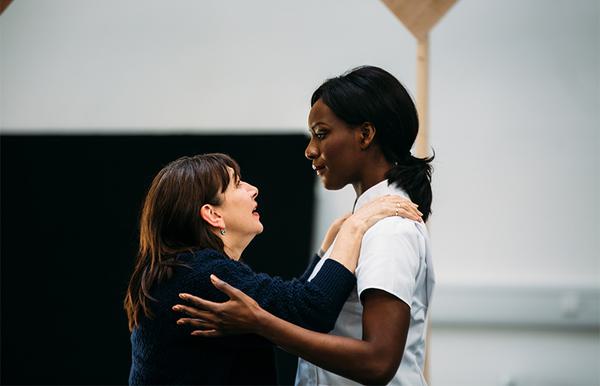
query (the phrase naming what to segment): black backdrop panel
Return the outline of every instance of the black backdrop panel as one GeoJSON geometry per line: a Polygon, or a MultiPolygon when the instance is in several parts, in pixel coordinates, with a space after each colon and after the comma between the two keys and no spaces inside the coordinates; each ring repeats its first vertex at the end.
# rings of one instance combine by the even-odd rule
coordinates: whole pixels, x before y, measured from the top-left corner
{"type": "MultiPolygon", "coordinates": [[[[303,156],[306,139],[303,135],[215,136],[4,136],[1,140],[1,373],[2,384],[122,384],[127,382],[130,360],[129,336],[122,301],[133,263],[136,247],[137,220],[144,194],[156,172],[168,162],[181,156],[210,152],[227,152],[240,163],[243,178],[260,188],[258,200],[265,231],[254,240],[244,254],[245,260],[257,270],[290,278],[302,272],[310,254],[314,176],[309,163],[303,156]]],[[[295,358],[280,352],[277,357],[281,383],[292,383],[295,369],[295,358]]]]}

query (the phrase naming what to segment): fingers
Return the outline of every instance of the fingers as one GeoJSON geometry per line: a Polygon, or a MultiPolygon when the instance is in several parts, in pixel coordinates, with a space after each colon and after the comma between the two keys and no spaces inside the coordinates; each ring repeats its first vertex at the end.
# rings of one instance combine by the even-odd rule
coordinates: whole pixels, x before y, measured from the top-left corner
{"type": "Polygon", "coordinates": [[[414,203],[408,199],[400,196],[389,195],[382,197],[385,201],[394,204],[394,215],[404,217],[416,221],[422,221],[421,218],[423,214],[418,210],[418,205],[414,203]]]}
{"type": "MultiPolygon", "coordinates": [[[[190,294],[184,293],[180,293],[179,297],[192,305],[197,308],[206,310],[215,312],[221,304],[219,303],[212,302],[190,294]]],[[[240,298],[243,293],[237,289],[233,287],[227,283],[221,280],[215,275],[211,273],[210,279],[213,285],[222,292],[228,295],[231,299],[236,298],[240,298]]]]}
{"type": "Polygon", "coordinates": [[[377,205],[381,205],[381,208],[387,208],[385,216],[400,216],[412,220],[422,222],[423,213],[418,210],[418,205],[414,203],[407,198],[395,195],[386,195],[372,201],[373,208],[377,208],[377,205]]]}
{"type": "Polygon", "coordinates": [[[419,206],[406,199],[402,199],[397,205],[399,209],[404,210],[404,211],[408,216],[405,217],[409,217],[413,219],[420,219],[421,216],[422,218],[422,213],[417,209],[418,207],[419,206]],[[416,217],[418,218],[413,218],[416,217]]]}
{"type": "Polygon", "coordinates": [[[209,311],[199,310],[195,308],[184,305],[177,304],[171,308],[175,311],[182,313],[192,317],[201,319],[206,320],[213,320],[214,318],[213,314],[209,311]]]}
{"type": "Polygon", "coordinates": [[[382,197],[383,200],[386,200],[395,203],[399,204],[402,206],[409,206],[414,208],[418,208],[418,205],[414,203],[409,199],[401,196],[393,195],[387,195],[382,197]]]}
{"type": "Polygon", "coordinates": [[[401,205],[415,209],[418,213],[418,205],[407,199],[403,199],[401,205]]]}
{"type": "Polygon", "coordinates": [[[220,332],[221,331],[216,330],[212,329],[214,330],[196,330],[191,333],[191,335],[195,336],[204,337],[219,337],[225,335],[220,332]]]}
{"type": "Polygon", "coordinates": [[[230,299],[240,299],[243,295],[242,291],[241,291],[225,282],[221,280],[215,275],[211,273],[210,277],[212,284],[219,290],[224,293],[228,295],[230,299]]]}
{"type": "Polygon", "coordinates": [[[422,220],[422,214],[417,210],[411,206],[405,207],[407,206],[403,207],[400,207],[396,209],[395,216],[400,216],[414,221],[418,221],[421,222],[422,220]]]}
{"type": "Polygon", "coordinates": [[[205,320],[192,318],[182,318],[177,320],[177,324],[181,326],[187,326],[203,330],[215,330],[219,327],[216,324],[205,320]]]}
{"type": "Polygon", "coordinates": [[[211,302],[196,296],[185,293],[179,293],[179,297],[192,305],[197,308],[207,310],[214,310],[218,307],[219,303],[211,302]]]}
{"type": "Polygon", "coordinates": [[[396,209],[395,215],[407,218],[412,220],[422,222],[422,213],[417,209],[415,205],[409,202],[405,201],[403,203],[397,204],[396,209]]]}

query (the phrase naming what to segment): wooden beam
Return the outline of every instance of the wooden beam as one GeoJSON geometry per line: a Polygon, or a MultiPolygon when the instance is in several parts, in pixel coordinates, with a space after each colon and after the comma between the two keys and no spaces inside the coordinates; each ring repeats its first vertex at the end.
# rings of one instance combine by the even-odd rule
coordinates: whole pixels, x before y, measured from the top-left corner
{"type": "Polygon", "coordinates": [[[419,130],[417,138],[415,142],[415,155],[422,158],[430,155],[428,139],[429,125],[428,111],[429,67],[429,32],[444,15],[458,0],[381,0],[410,32],[414,35],[417,40],[417,83],[416,102],[419,119],[419,130]]]}
{"type": "Polygon", "coordinates": [[[390,10],[418,40],[423,39],[448,10],[455,4],[457,0],[381,0],[390,10]]]}
{"type": "Polygon", "coordinates": [[[429,156],[429,144],[428,139],[429,125],[428,110],[429,90],[429,41],[428,34],[417,41],[417,57],[416,80],[417,86],[416,105],[419,121],[419,128],[415,144],[415,156],[422,158],[429,156]]]}

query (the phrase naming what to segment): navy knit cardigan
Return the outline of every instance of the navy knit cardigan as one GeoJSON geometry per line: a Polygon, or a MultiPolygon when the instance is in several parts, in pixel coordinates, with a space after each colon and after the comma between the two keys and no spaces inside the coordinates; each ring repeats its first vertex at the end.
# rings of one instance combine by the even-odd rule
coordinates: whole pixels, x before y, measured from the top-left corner
{"type": "Polygon", "coordinates": [[[307,280],[319,258],[315,258],[306,271],[299,279],[286,280],[253,271],[243,262],[233,260],[211,249],[203,249],[192,253],[182,254],[177,257],[190,267],[175,267],[172,278],[152,289],[151,294],[158,302],[152,302],[153,318],[144,318],[131,334],[132,362],[129,378],[129,384],[276,384],[276,376],[272,344],[261,337],[249,334],[214,338],[205,338],[190,336],[191,328],[179,326],[175,322],[182,315],[172,311],[171,306],[181,302],[178,296],[179,292],[187,292],[212,301],[223,302],[228,300],[227,296],[215,288],[208,277],[213,274],[254,298],[260,306],[277,316],[308,329],[324,332],[331,331],[344,303],[356,282],[354,275],[339,263],[328,258],[318,274],[309,282],[307,280]]]}

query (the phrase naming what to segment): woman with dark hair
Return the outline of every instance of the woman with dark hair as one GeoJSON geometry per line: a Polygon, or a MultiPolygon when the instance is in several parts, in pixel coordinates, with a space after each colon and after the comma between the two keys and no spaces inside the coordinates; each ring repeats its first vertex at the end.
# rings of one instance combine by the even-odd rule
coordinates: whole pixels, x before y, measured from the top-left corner
{"type": "MultiPolygon", "coordinates": [[[[300,356],[296,378],[297,385],[330,385],[364,383],[369,384],[426,385],[423,375],[427,312],[434,284],[434,277],[427,229],[423,223],[399,218],[386,218],[376,224],[364,235],[356,272],[357,282],[329,335],[307,330],[269,314],[244,293],[221,281],[215,279],[216,286],[230,297],[230,301],[219,304],[189,295],[184,296],[194,307],[180,306],[192,318],[182,318],[180,322],[202,329],[192,333],[201,336],[218,336],[242,330],[258,333],[280,346],[300,356]]],[[[412,156],[410,151],[418,133],[418,119],[415,107],[405,88],[391,74],[377,67],[366,66],[355,69],[343,75],[326,81],[312,95],[308,123],[312,137],[304,153],[327,189],[336,190],[352,183],[357,197],[353,212],[360,211],[369,200],[389,194],[409,198],[419,206],[425,220],[429,217],[432,197],[430,181],[432,157],[423,159],[412,156]]],[[[307,279],[314,280],[332,253],[330,248],[307,279]]],[[[342,242],[339,237],[333,243],[334,248],[342,242]]]]}
{"type": "MultiPolygon", "coordinates": [[[[333,234],[341,241],[333,250],[334,257],[327,259],[317,276],[310,281],[306,280],[308,275],[289,281],[254,272],[240,260],[244,249],[263,229],[257,209],[257,188],[241,180],[239,167],[234,160],[223,154],[207,154],[181,158],[168,164],[154,178],[145,199],[140,220],[140,240],[139,251],[124,303],[131,331],[132,363],[129,380],[130,384],[272,384],[276,382],[272,345],[263,338],[252,334],[202,341],[189,336],[189,331],[176,326],[176,316],[171,310],[180,292],[189,291],[214,301],[224,301],[227,297],[212,286],[210,276],[214,273],[253,296],[263,308],[284,319],[301,326],[319,331],[330,331],[345,300],[355,282],[354,273],[362,236],[369,227],[384,216],[405,215],[418,220],[419,213],[408,200],[391,196],[376,200],[347,219],[341,227],[334,225],[323,247],[328,248],[333,234]]],[[[317,258],[311,267],[318,263],[317,258]]]]}

